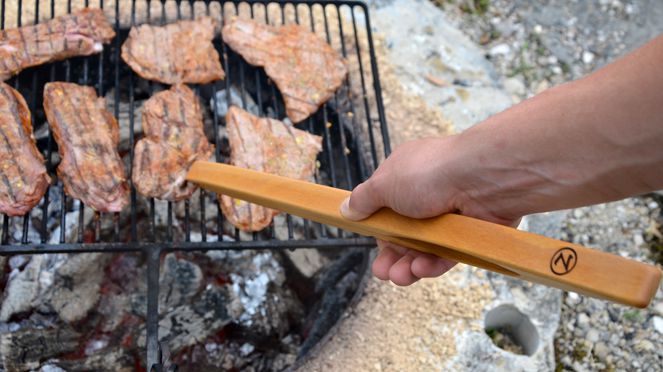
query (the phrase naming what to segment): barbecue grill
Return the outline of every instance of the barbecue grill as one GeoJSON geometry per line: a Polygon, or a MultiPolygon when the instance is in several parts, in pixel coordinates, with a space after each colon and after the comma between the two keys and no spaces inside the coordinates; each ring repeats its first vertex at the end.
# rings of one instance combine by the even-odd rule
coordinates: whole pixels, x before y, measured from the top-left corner
{"type": "MultiPolygon", "coordinates": [[[[276,24],[292,22],[302,23],[326,38],[357,66],[334,97],[303,124],[304,128],[324,137],[317,182],[348,189],[363,181],[390,149],[367,5],[358,1],[309,1],[299,0],[283,2],[258,1],[140,1],[68,0],[66,13],[81,6],[101,7],[113,21],[117,36],[99,55],[75,58],[26,70],[7,82],[24,95],[32,113],[35,130],[47,126],[42,107],[43,83],[50,81],[68,81],[94,86],[100,96],[110,97],[114,102],[113,112],[118,117],[121,98],[128,99],[130,106],[128,172],[133,161],[133,148],[136,140],[133,114],[137,106],[135,94],[139,86],[148,86],[150,93],[159,88],[158,84],[145,81],[133,73],[120,58],[120,48],[131,25],[142,23],[164,24],[171,21],[166,9],[175,9],[177,19],[206,14],[223,19],[247,10],[251,17],[265,16],[263,21],[276,24]],[[323,23],[314,22],[315,14],[321,14],[323,23]],[[367,44],[360,43],[361,34],[366,36],[367,44]],[[350,86],[358,91],[357,99],[350,86]]],[[[168,202],[168,215],[165,233],[158,233],[155,220],[155,203],[153,199],[143,200],[132,185],[126,223],[119,214],[98,213],[77,202],[78,221],[67,221],[68,196],[61,190],[59,211],[49,210],[49,191],[37,207],[23,217],[9,217],[3,214],[0,255],[99,252],[143,252],[147,261],[146,365],[151,370],[162,370],[164,365],[158,339],[158,293],[160,258],[163,252],[180,251],[286,249],[308,248],[339,249],[351,247],[374,247],[374,240],[307,221],[303,223],[317,233],[311,234],[309,228],[303,238],[294,237],[292,217],[287,216],[287,239],[278,239],[273,228],[246,236],[235,229],[233,242],[224,238],[224,218],[214,195],[201,190],[198,200],[184,200],[184,218],[174,216],[175,203],[168,202]],[[48,214],[57,214],[61,227],[72,223],[78,226],[78,235],[74,242],[67,241],[64,228],[59,229],[59,236],[53,236],[46,225],[48,214]],[[205,205],[216,204],[216,232],[209,233],[205,205]],[[174,219],[184,226],[184,237],[179,241],[173,232],[174,219]],[[199,203],[199,227],[191,215],[192,203],[199,203]],[[138,204],[141,200],[149,204],[149,212],[146,216],[140,215],[138,204]],[[147,218],[149,229],[139,228],[138,220],[147,218]],[[22,221],[22,230],[13,232],[11,226],[20,225],[16,220],[22,221]],[[94,233],[90,236],[85,234],[86,226],[93,226],[94,233]],[[40,232],[36,239],[28,234],[32,229],[40,232]],[[92,223],[86,225],[85,214],[93,216],[92,223]],[[102,233],[102,226],[111,226],[110,233],[102,233]],[[34,217],[40,217],[43,226],[36,226],[34,217]]],[[[248,65],[217,37],[215,43],[227,75],[225,80],[194,87],[197,93],[210,96],[216,108],[217,91],[224,89],[228,93],[233,85],[252,93],[262,116],[271,115],[281,120],[285,115],[280,94],[261,69],[248,65]]],[[[2,29],[41,22],[62,14],[58,9],[64,1],[11,1],[1,0],[0,25],[2,29]],[[13,19],[8,14],[20,15],[13,19]]],[[[57,146],[49,133],[37,143],[46,158],[48,173],[54,177],[57,164],[57,146]]],[[[217,161],[224,161],[229,147],[218,135],[224,120],[212,109],[212,117],[217,161]]],[[[242,92],[242,106],[246,107],[248,101],[242,92]]],[[[226,94],[229,106],[232,95],[226,94]]]]}

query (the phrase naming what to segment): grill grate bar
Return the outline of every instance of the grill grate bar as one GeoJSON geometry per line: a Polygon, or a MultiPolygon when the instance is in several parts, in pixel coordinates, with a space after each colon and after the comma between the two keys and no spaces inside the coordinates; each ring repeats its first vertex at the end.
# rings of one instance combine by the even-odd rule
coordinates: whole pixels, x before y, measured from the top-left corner
{"type": "Polygon", "coordinates": [[[9,236],[8,238],[9,230],[9,217],[8,215],[4,215],[3,218],[3,226],[2,243],[3,245],[8,244],[8,242],[9,236]]]}
{"type": "Polygon", "coordinates": [[[351,247],[371,248],[376,246],[373,238],[360,237],[338,239],[338,238],[290,240],[279,241],[279,248],[275,248],[273,242],[269,240],[247,241],[230,241],[224,240],[212,243],[208,242],[193,242],[167,243],[137,242],[131,245],[124,243],[66,243],[55,245],[51,244],[23,245],[10,245],[3,248],[2,253],[6,255],[23,254],[87,253],[95,252],[108,253],[137,252],[147,252],[160,249],[165,252],[172,251],[193,251],[202,252],[214,250],[227,251],[260,250],[279,250],[316,247],[315,248],[332,251],[341,251],[351,247]]]}
{"type": "Polygon", "coordinates": [[[368,95],[366,87],[365,75],[362,56],[357,30],[357,23],[354,8],[351,8],[351,15],[354,33],[355,47],[357,56],[361,79],[360,78],[362,88],[364,108],[367,122],[369,127],[368,129],[372,160],[372,165],[375,169],[378,163],[375,138],[373,131],[372,119],[370,113],[370,109],[368,101],[368,95]]]}
{"type": "Polygon", "coordinates": [[[159,317],[158,304],[159,282],[160,261],[161,249],[157,248],[146,252],[147,264],[147,309],[146,330],[147,366],[150,366],[151,371],[155,365],[161,365],[160,357],[158,354],[159,349],[158,340],[158,329],[159,317]]]}

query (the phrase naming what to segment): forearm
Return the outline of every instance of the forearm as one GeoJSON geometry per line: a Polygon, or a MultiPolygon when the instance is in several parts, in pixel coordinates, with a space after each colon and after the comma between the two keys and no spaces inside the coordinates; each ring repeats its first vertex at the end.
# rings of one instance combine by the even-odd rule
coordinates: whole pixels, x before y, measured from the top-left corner
{"type": "Polygon", "coordinates": [[[557,87],[491,118],[459,136],[457,160],[468,168],[468,179],[457,181],[463,189],[463,197],[482,201],[489,210],[500,211],[507,218],[543,211],[567,208],[619,199],[628,196],[663,188],[663,37],[659,37],[634,53],[581,80],[557,87]]]}

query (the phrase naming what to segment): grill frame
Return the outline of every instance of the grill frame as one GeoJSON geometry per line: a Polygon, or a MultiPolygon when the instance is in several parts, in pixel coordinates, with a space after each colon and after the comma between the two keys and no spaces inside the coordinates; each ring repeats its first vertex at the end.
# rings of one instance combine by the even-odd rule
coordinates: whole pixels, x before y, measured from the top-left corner
{"type": "MultiPolygon", "coordinates": [[[[271,238],[254,233],[251,240],[223,241],[223,216],[217,203],[217,241],[208,241],[204,203],[216,201],[203,190],[199,193],[201,241],[191,241],[190,200],[185,200],[184,241],[173,241],[173,202],[168,202],[167,237],[172,241],[156,241],[155,236],[155,200],[149,199],[150,239],[139,239],[137,210],[138,198],[135,188],[131,184],[130,238],[128,242],[121,239],[120,213],[112,214],[114,241],[100,241],[102,214],[93,212],[94,220],[95,242],[84,242],[84,228],[78,228],[77,243],[66,242],[65,229],[60,228],[59,243],[49,244],[48,228],[43,227],[39,242],[31,242],[28,235],[32,211],[22,218],[22,232],[20,242],[10,242],[10,217],[3,215],[0,242],[0,255],[104,252],[102,253],[143,252],[147,262],[146,365],[152,370],[161,370],[163,366],[158,336],[158,301],[160,258],[162,254],[174,251],[245,250],[314,248],[327,249],[345,249],[349,247],[373,248],[375,240],[338,230],[337,237],[328,236],[326,227],[304,220],[306,235],[303,239],[293,239],[293,223],[291,217],[287,216],[288,240],[277,240],[272,227],[271,238]],[[319,237],[310,237],[309,224],[320,229],[319,237]]],[[[323,124],[323,152],[330,170],[331,186],[350,188],[367,178],[367,168],[374,169],[382,156],[387,156],[391,152],[368,7],[363,1],[303,0],[278,1],[260,0],[206,1],[177,1],[178,19],[182,19],[181,3],[203,3],[208,15],[212,3],[220,3],[224,20],[226,4],[233,4],[237,15],[241,3],[250,5],[252,18],[255,5],[265,6],[265,17],[269,22],[267,7],[276,4],[281,8],[281,23],[285,22],[284,8],[294,6],[296,22],[300,23],[298,5],[304,5],[308,10],[311,22],[311,27],[315,27],[312,9],[316,6],[322,7],[327,42],[333,43],[328,25],[327,6],[335,7],[340,29],[339,34],[343,57],[347,52],[340,8],[349,9],[353,30],[346,30],[345,34],[354,34],[354,47],[358,59],[371,154],[367,160],[358,155],[355,166],[358,170],[358,177],[351,178],[350,160],[345,151],[346,143],[345,132],[340,120],[341,113],[329,107],[330,103],[325,103],[320,112],[324,124],[333,119],[327,116],[335,114],[340,144],[332,143],[332,129],[323,124]],[[337,178],[332,151],[342,145],[345,183],[337,178]],[[358,29],[366,32],[368,51],[361,51],[358,39],[358,29]],[[380,140],[384,154],[379,154],[375,143],[380,140]],[[370,89],[374,94],[374,102],[370,102],[366,94],[370,89]],[[371,71],[372,87],[368,83],[365,71],[371,71]],[[362,61],[362,54],[367,52],[371,61],[362,61]],[[374,133],[373,122],[379,124],[379,133],[374,133]],[[376,117],[371,116],[371,106],[375,109],[376,117]]],[[[120,16],[121,0],[112,1],[115,15],[114,26],[117,36],[100,54],[73,59],[80,62],[80,70],[71,72],[75,61],[67,60],[29,69],[8,80],[9,84],[21,92],[26,83],[33,94],[28,104],[34,120],[37,107],[38,75],[46,73],[49,81],[56,81],[56,70],[64,69],[64,81],[71,81],[79,75],[78,82],[94,86],[101,97],[114,87],[114,117],[118,117],[121,91],[120,66],[126,64],[120,58],[121,35],[120,16]],[[105,64],[109,58],[112,65],[112,76],[105,76],[105,64]]],[[[231,82],[230,62],[233,53],[217,35],[215,41],[227,79],[211,83],[214,92],[224,88],[228,93],[232,85],[238,86],[244,93],[245,62],[239,64],[240,81],[231,82]]],[[[134,133],[135,85],[143,79],[131,72],[127,89],[130,108],[130,124],[129,139],[130,147],[128,176],[132,172],[133,152],[136,138],[134,133]]],[[[56,164],[52,161],[55,144],[49,127],[48,142],[44,149],[48,173],[55,176],[56,164]]],[[[218,136],[221,120],[212,109],[217,161],[222,161],[221,144],[218,136]]],[[[42,1],[36,0],[34,24],[39,22],[41,12],[50,12],[49,20],[55,16],[55,0],[50,0],[50,9],[39,9],[42,1]]],[[[166,0],[147,0],[147,24],[150,20],[151,3],[161,3],[162,14],[160,24],[166,24],[166,0]]],[[[48,222],[49,191],[34,209],[41,210],[44,225],[48,222]]],[[[60,197],[60,226],[66,226],[67,197],[62,189],[60,197]]],[[[78,202],[78,226],[85,226],[84,213],[93,213],[78,202]]],[[[5,29],[6,0],[0,0],[0,29],[5,29]]],[[[279,118],[275,87],[271,83],[271,92],[266,93],[274,102],[273,110],[279,118]]],[[[121,3],[131,5],[131,26],[136,25],[136,0],[121,3]]],[[[22,25],[23,0],[17,0],[17,27],[22,25]]],[[[85,0],[84,6],[104,8],[104,0],[85,0]]],[[[350,98],[349,76],[344,83],[353,115],[355,109],[350,98]]],[[[261,69],[255,69],[255,82],[267,79],[261,69]]],[[[315,118],[311,117],[303,127],[313,132],[315,118]]],[[[330,100],[338,109],[339,91],[330,100]]],[[[67,12],[72,12],[72,0],[67,0],[67,12]]],[[[257,103],[262,107],[261,96],[258,92],[257,103]]],[[[150,82],[150,93],[154,92],[155,84],[150,82]]],[[[355,148],[361,139],[353,137],[355,148]]],[[[242,103],[246,108],[246,99],[242,93],[242,103]]],[[[240,238],[239,230],[235,229],[235,238],[240,238]]],[[[191,4],[191,18],[196,15],[191,4]]],[[[193,90],[198,94],[200,89],[197,85],[193,90]]]]}

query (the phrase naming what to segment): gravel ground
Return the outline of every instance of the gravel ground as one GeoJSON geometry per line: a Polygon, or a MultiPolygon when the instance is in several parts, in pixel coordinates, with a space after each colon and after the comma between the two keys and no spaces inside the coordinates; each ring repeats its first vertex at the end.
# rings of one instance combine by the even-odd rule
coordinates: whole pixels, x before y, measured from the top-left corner
{"type": "MultiPolygon", "coordinates": [[[[516,102],[540,92],[552,86],[581,77],[619,57],[663,32],[663,3],[659,0],[634,0],[630,1],[608,0],[567,1],[535,0],[492,0],[488,1],[466,0],[434,0],[454,21],[458,27],[484,48],[487,57],[503,77],[504,87],[516,102]],[[487,3],[487,9],[473,6],[487,3]]],[[[663,371],[663,288],[659,288],[656,298],[647,309],[637,310],[569,293],[565,294],[560,325],[556,335],[557,371],[616,370],[663,371]]],[[[573,210],[566,222],[565,239],[641,261],[663,265],[663,253],[655,253],[655,247],[662,250],[661,223],[661,195],[655,195],[573,210]]]]}

